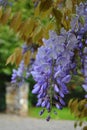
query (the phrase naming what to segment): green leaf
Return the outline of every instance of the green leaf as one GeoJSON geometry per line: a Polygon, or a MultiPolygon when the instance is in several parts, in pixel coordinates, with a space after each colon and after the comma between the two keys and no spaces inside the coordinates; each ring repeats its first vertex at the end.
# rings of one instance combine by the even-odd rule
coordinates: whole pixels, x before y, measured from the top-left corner
{"type": "Polygon", "coordinates": [[[79,21],[80,19],[80,21],[84,26],[85,21],[84,17],[80,16],[79,21]]]}
{"type": "Polygon", "coordinates": [[[67,9],[72,10],[73,5],[72,4],[72,0],[66,0],[65,4],[67,9]]]}
{"type": "Polygon", "coordinates": [[[55,8],[53,8],[52,12],[53,10],[53,14],[58,22],[61,23],[62,17],[63,15],[61,11],[55,8]]]}
{"type": "Polygon", "coordinates": [[[37,17],[39,16],[40,12],[40,2],[36,8],[35,8],[34,12],[34,16],[37,17]]]}
{"type": "Polygon", "coordinates": [[[87,130],[87,126],[85,126],[84,125],[83,130],[87,130]]]}
{"type": "Polygon", "coordinates": [[[58,31],[58,33],[61,28],[62,19],[63,15],[61,11],[57,9],[53,8],[52,12],[54,17],[55,17],[57,29],[56,31],[58,31]]]}
{"type": "Polygon", "coordinates": [[[19,27],[21,23],[22,19],[22,17],[21,12],[19,12],[15,14],[11,22],[10,27],[13,28],[14,32],[15,30],[16,32],[19,27]]]}
{"type": "Polygon", "coordinates": [[[71,99],[68,104],[68,107],[71,108],[72,103],[74,99],[71,99]]]}
{"type": "Polygon", "coordinates": [[[15,54],[13,54],[9,56],[6,62],[6,65],[10,63],[13,64],[14,64],[15,60],[15,54]]]}
{"type": "Polygon", "coordinates": [[[23,59],[24,57],[24,61],[25,65],[28,65],[30,61],[30,55],[31,55],[30,51],[29,51],[25,53],[23,59]]]}
{"type": "Polygon", "coordinates": [[[0,19],[2,15],[2,7],[0,7],[0,19]]]}
{"type": "Polygon", "coordinates": [[[77,122],[74,123],[74,128],[78,127],[77,126],[77,122]]]}
{"type": "Polygon", "coordinates": [[[79,124],[79,126],[82,126],[83,122],[84,121],[80,121],[79,124]]]}
{"type": "Polygon", "coordinates": [[[45,17],[49,17],[50,13],[51,15],[52,10],[51,6],[48,10],[40,13],[40,19],[44,19],[45,17]]]}
{"type": "Polygon", "coordinates": [[[41,38],[42,40],[43,33],[43,29],[40,25],[40,27],[37,27],[34,32],[32,38],[33,36],[33,42],[36,42],[37,44],[37,40],[38,42],[41,38]]]}
{"type": "Polygon", "coordinates": [[[11,8],[8,8],[4,13],[1,18],[0,21],[2,24],[6,24],[7,23],[11,13],[11,8]]]}
{"type": "Polygon", "coordinates": [[[42,12],[47,11],[51,6],[52,8],[52,2],[53,4],[52,0],[41,0],[40,7],[40,11],[42,12]]]}
{"type": "Polygon", "coordinates": [[[23,39],[25,39],[25,40],[29,38],[35,26],[35,20],[32,18],[30,18],[28,19],[22,23],[19,29],[19,34],[21,35],[23,39]],[[25,38],[23,38],[23,37],[24,37],[25,38]]]}

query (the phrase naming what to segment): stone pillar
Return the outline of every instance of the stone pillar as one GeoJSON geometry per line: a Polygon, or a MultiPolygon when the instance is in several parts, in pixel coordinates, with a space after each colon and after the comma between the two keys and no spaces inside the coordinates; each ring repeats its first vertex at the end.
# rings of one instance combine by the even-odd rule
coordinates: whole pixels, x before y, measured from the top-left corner
{"type": "Polygon", "coordinates": [[[15,113],[22,116],[27,116],[28,112],[28,94],[29,88],[27,83],[23,84],[21,87],[13,86],[12,88],[12,85],[7,87],[6,92],[6,100],[7,108],[7,112],[10,112],[15,113]]]}

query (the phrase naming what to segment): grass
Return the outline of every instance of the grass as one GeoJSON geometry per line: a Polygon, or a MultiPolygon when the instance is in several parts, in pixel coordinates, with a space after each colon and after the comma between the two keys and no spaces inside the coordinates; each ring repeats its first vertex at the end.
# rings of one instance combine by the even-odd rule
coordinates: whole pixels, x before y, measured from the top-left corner
{"type": "MultiPolygon", "coordinates": [[[[68,108],[65,108],[61,110],[59,110],[55,108],[54,107],[52,111],[56,111],[54,110],[56,110],[57,114],[56,116],[53,112],[51,114],[51,118],[54,119],[59,120],[57,119],[64,120],[75,120],[75,118],[73,114],[71,114],[68,108]]],[[[43,108],[30,107],[29,110],[29,117],[32,117],[41,119],[45,119],[47,117],[48,113],[47,114],[46,110],[42,116],[39,115],[39,113],[42,109],[43,108]]]]}

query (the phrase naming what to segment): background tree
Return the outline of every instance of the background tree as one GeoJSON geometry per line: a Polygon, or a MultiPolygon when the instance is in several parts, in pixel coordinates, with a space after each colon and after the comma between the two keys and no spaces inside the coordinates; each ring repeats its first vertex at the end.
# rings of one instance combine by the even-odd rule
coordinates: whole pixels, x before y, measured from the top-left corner
{"type": "MultiPolygon", "coordinates": [[[[68,31],[70,28],[70,22],[74,13],[75,13],[75,5],[79,4],[82,1],[78,0],[79,1],[71,0],[58,0],[54,1],[38,0],[40,1],[34,0],[34,6],[31,0],[31,3],[27,3],[27,4],[29,8],[33,8],[31,12],[31,15],[28,14],[29,18],[28,20],[27,17],[21,16],[21,13],[19,12],[15,14],[16,13],[13,13],[13,16],[11,16],[11,10],[9,9],[7,9],[7,11],[3,13],[1,8],[0,12],[1,14],[0,20],[2,24],[5,24],[7,22],[10,27],[17,33],[19,37],[23,39],[26,43],[26,45],[29,49],[28,48],[28,53],[27,50],[23,56],[22,53],[22,49],[20,48],[15,49],[14,53],[8,58],[7,63],[7,64],[11,62],[12,64],[15,63],[16,63],[17,66],[23,58],[26,66],[29,65],[30,60],[28,60],[32,58],[30,57],[31,53],[31,49],[30,48],[36,46],[36,44],[38,48],[40,46],[44,43],[42,43],[42,37],[46,38],[50,37],[48,35],[49,30],[54,30],[59,34],[62,27],[66,29],[68,31]],[[32,26],[29,25],[33,24],[32,25],[32,26]]],[[[78,100],[71,101],[69,105],[71,109],[72,109],[76,104],[78,109],[78,104],[84,103],[84,105],[86,104],[86,100],[82,100],[81,102],[78,102],[78,100]]],[[[81,118],[85,116],[84,111],[87,111],[84,109],[85,105],[83,108],[83,113],[81,117],[81,118]]],[[[77,109],[75,109],[75,113],[73,110],[74,114],[79,110],[77,109]]],[[[27,11],[23,10],[22,9],[22,13],[27,11]]],[[[16,9],[12,10],[13,12],[16,11],[14,10],[16,9]]],[[[83,19],[79,19],[83,21],[84,23],[83,19]]]]}

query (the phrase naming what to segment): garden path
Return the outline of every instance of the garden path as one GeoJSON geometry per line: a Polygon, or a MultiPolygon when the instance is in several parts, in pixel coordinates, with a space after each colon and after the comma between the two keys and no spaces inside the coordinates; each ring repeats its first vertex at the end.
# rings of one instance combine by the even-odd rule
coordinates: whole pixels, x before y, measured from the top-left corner
{"type": "Polygon", "coordinates": [[[18,116],[9,114],[0,114],[0,130],[83,130],[79,127],[76,128],[78,129],[74,129],[74,121],[64,121],[56,120],[58,121],[52,120],[48,122],[45,121],[47,120],[35,119],[36,118],[22,117],[18,116]]]}

